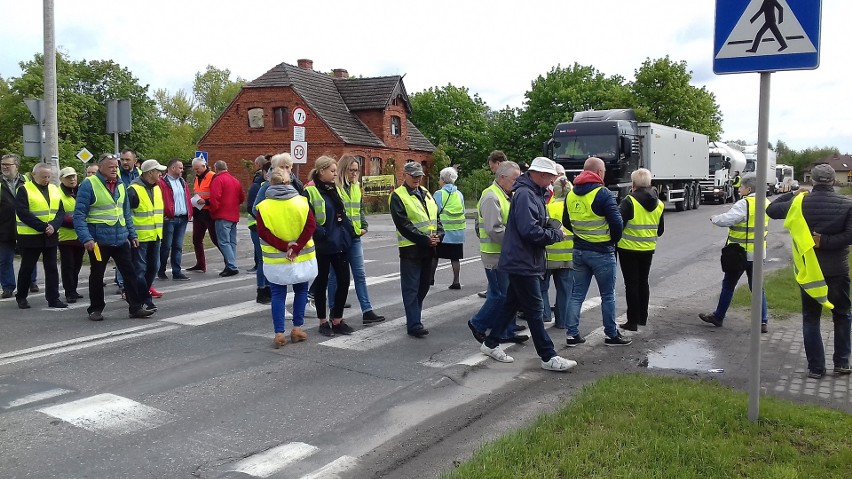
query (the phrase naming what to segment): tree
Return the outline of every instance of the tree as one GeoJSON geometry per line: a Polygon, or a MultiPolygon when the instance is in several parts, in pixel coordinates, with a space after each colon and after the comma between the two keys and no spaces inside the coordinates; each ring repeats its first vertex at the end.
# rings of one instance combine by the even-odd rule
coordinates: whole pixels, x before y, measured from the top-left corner
{"type": "Polygon", "coordinates": [[[720,138],[722,116],[714,95],[704,87],[698,88],[690,84],[692,72],[687,70],[686,61],[674,62],[667,57],[655,60],[647,59],[635,73],[635,80],[629,85],[634,98],[634,108],[640,120],[658,123],[704,134],[714,141],[720,138]]]}
{"type": "MultiPolygon", "coordinates": [[[[489,135],[493,144],[493,148],[504,152],[511,161],[528,161],[531,156],[529,151],[525,151],[523,143],[521,139],[523,135],[519,123],[519,119],[522,109],[512,108],[508,106],[500,110],[491,112],[489,116],[489,135]]],[[[481,165],[485,165],[484,161],[481,165]]]]}
{"type": "Polygon", "coordinates": [[[491,147],[491,142],[488,136],[488,120],[489,108],[477,94],[471,96],[467,88],[449,85],[432,88],[414,94],[410,97],[412,110],[410,119],[431,142],[442,149],[448,156],[451,164],[460,164],[463,170],[475,169],[485,163],[491,147]]]}
{"type": "Polygon", "coordinates": [[[518,129],[519,157],[523,162],[540,155],[543,142],[550,138],[556,125],[561,122],[571,121],[575,112],[595,109],[626,108],[630,106],[630,93],[624,83],[624,78],[618,75],[608,77],[591,66],[584,66],[574,63],[571,67],[563,68],[558,65],[544,76],[540,76],[532,82],[532,87],[525,95],[525,108],[518,114],[518,129]]]}
{"type": "Polygon", "coordinates": [[[205,132],[223,112],[240,91],[242,87],[247,81],[239,77],[234,80],[230,79],[231,73],[230,69],[220,69],[208,64],[205,72],[196,73],[193,88],[193,93],[199,109],[207,115],[206,119],[199,114],[201,125],[205,132]]]}

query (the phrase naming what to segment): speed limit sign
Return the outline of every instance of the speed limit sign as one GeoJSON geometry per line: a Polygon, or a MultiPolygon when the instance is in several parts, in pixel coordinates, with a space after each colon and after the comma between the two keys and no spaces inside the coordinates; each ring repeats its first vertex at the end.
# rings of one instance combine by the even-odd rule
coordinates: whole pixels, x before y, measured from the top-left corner
{"type": "Polygon", "coordinates": [[[296,107],[293,111],[293,120],[295,124],[300,126],[305,124],[307,117],[305,110],[301,107],[296,107]]]}
{"type": "Polygon", "coordinates": [[[291,149],[290,153],[294,164],[307,164],[307,150],[308,146],[307,142],[301,141],[291,141],[291,149]]]}

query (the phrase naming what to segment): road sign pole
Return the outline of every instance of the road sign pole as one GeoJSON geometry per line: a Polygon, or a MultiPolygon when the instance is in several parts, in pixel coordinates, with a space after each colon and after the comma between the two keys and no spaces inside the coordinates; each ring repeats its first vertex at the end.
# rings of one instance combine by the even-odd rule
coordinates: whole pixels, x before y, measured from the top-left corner
{"type": "Polygon", "coordinates": [[[118,132],[114,132],[114,151],[116,156],[120,155],[119,154],[119,136],[118,132]]]}
{"type": "Polygon", "coordinates": [[[748,413],[749,420],[754,421],[759,418],[760,379],[760,352],[763,287],[764,282],[763,273],[763,260],[765,249],[763,240],[765,229],[765,211],[762,206],[766,204],[767,167],[768,159],[768,138],[771,72],[761,72],[760,77],[759,110],[758,137],[756,172],[756,181],[757,185],[754,230],[754,255],[752,281],[751,308],[751,325],[750,348],[749,400],[748,413]]]}

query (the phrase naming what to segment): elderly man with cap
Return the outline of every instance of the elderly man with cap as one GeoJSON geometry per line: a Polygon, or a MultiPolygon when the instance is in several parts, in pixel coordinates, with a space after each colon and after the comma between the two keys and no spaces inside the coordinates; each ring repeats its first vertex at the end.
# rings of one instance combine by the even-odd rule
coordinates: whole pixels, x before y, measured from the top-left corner
{"type": "Polygon", "coordinates": [[[67,304],[59,300],[59,277],[57,266],[58,231],[64,220],[64,211],[59,189],[51,183],[51,167],[45,163],[39,163],[34,166],[32,176],[33,180],[18,188],[16,196],[17,234],[17,241],[21,257],[16,298],[19,308],[27,310],[31,307],[27,300],[28,287],[31,283],[32,272],[41,256],[45,273],[45,296],[50,307],[59,308],[67,308],[67,304]]]}
{"type": "Polygon", "coordinates": [[[130,318],[146,318],[155,312],[143,308],[148,292],[139,282],[131,258],[131,247],[139,246],[125,187],[118,177],[118,160],[113,154],[105,153],[98,159],[99,171],[93,176],[87,177],[79,187],[74,214],[74,227],[80,241],[89,253],[90,264],[89,289],[90,305],[87,309],[90,321],[103,321],[104,300],[103,277],[109,258],[114,259],[116,267],[125,278],[125,298],[129,305],[130,318]]]}
{"type": "Polygon", "coordinates": [[[527,172],[517,178],[512,189],[513,193],[497,268],[501,272],[508,274],[509,284],[504,307],[497,325],[492,329],[479,348],[482,353],[500,362],[514,362],[513,358],[505,353],[499,346],[502,333],[518,311],[524,312],[536,352],[540,358],[541,369],[556,371],[565,371],[576,366],[576,362],[558,356],[542,321],[545,305],[542,298],[541,286],[546,270],[546,260],[545,247],[563,240],[562,226],[558,219],[549,219],[544,200],[547,189],[557,176],[556,164],[546,157],[537,157],[532,162],[527,172]]]}
{"type": "Polygon", "coordinates": [[[78,188],[77,171],[72,167],[65,167],[60,170],[60,196],[64,211],[64,219],[58,233],[60,260],[61,279],[67,303],[74,303],[84,297],[77,292],[78,282],[85,250],[79,241],[73,225],[73,214],[76,204],[78,188]]]}
{"type": "Polygon", "coordinates": [[[793,257],[797,281],[801,290],[804,346],[808,364],[808,377],[818,379],[826,375],[825,356],[820,329],[820,316],[824,306],[830,309],[834,325],[834,342],[833,363],[835,376],[850,374],[851,327],[850,302],[849,246],[852,242],[852,199],[834,191],[835,171],[829,164],[818,164],[811,169],[811,178],[814,186],[810,194],[803,191],[783,194],[769,205],[767,212],[772,219],[785,219],[784,227],[789,230],[793,245],[793,257]]]}
{"type": "Polygon", "coordinates": [[[156,307],[151,298],[163,296],[151,286],[159,268],[161,242],[163,235],[163,225],[164,205],[162,191],[159,185],[160,176],[167,168],[154,159],[150,159],[143,162],[141,169],[141,176],[132,181],[127,193],[129,204],[131,208],[134,227],[136,231],[139,245],[133,249],[135,267],[139,282],[149,293],[145,297],[146,309],[156,311],[156,307]]]}
{"type": "Polygon", "coordinates": [[[437,205],[427,189],[420,185],[425,174],[418,162],[407,162],[403,169],[403,184],[394,190],[389,199],[392,218],[397,231],[400,262],[400,284],[404,307],[406,314],[407,334],[420,339],[430,332],[423,326],[421,319],[423,302],[430,288],[432,262],[437,253],[436,249],[443,236],[443,229],[439,219],[437,205]]]}

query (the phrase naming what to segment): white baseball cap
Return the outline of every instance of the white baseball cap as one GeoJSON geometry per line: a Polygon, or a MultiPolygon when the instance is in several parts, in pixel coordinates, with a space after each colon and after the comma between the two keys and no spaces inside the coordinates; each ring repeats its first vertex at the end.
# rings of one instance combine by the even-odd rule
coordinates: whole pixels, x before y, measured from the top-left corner
{"type": "Polygon", "coordinates": [[[555,162],[545,157],[536,157],[532,162],[527,171],[536,171],[553,175],[558,176],[555,162]]]}

